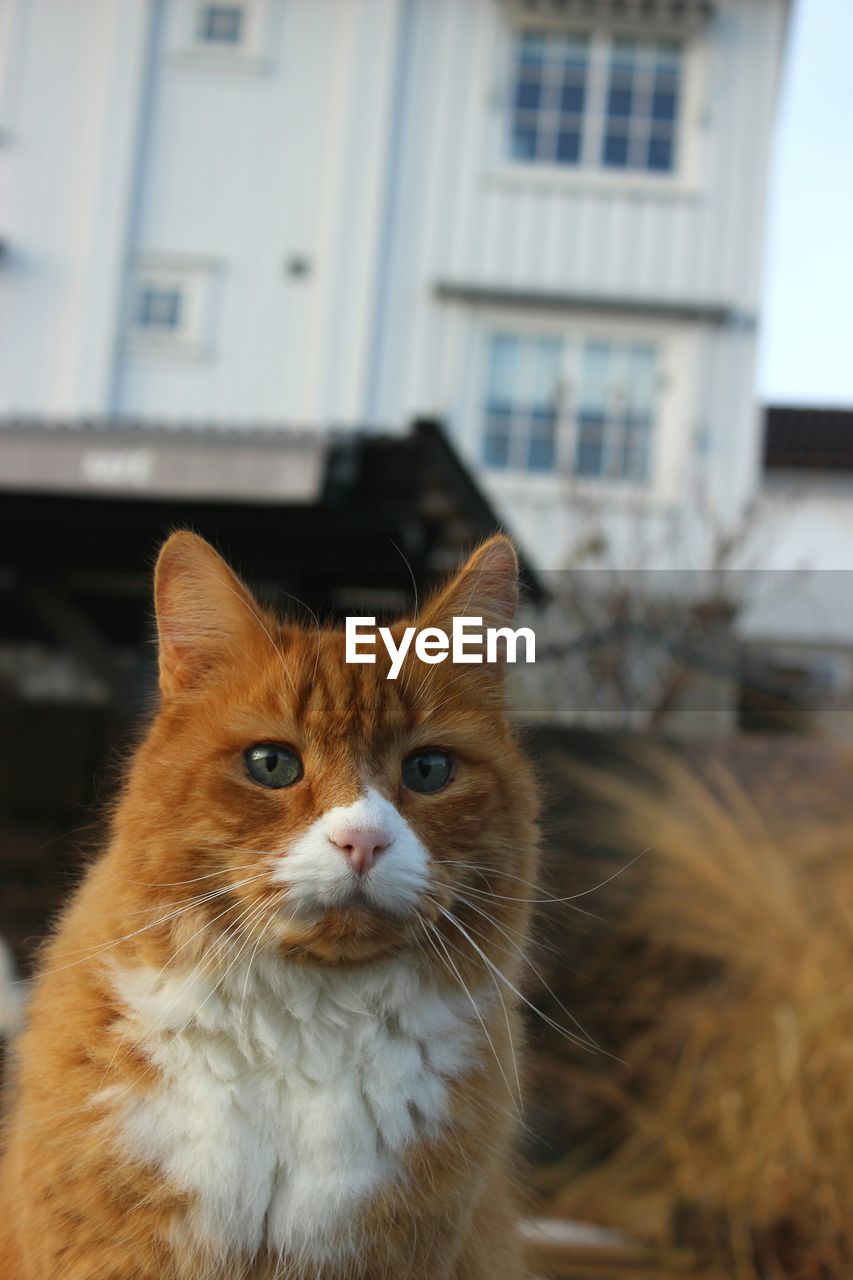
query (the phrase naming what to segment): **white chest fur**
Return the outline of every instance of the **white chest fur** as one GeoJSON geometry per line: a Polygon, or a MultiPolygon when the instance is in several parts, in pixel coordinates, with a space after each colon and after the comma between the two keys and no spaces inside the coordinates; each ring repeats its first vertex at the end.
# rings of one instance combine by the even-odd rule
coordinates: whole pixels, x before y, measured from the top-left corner
{"type": "MultiPolygon", "coordinates": [[[[356,1212],[377,1189],[403,1174],[402,1152],[417,1134],[440,1131],[447,1117],[448,1081],[463,1072],[471,1057],[480,1021],[464,993],[443,994],[426,984],[407,961],[396,960],[348,972],[334,972],[282,963],[255,964],[249,974],[230,975],[221,988],[193,974],[160,975],[145,969],[116,971],[114,982],[129,1018],[116,1031],[141,1047],[158,1069],[155,1089],[132,1096],[107,1088],[100,1098],[119,1107],[121,1143],[125,1153],[156,1167],[177,1187],[196,1194],[189,1229],[198,1242],[220,1250],[287,1250],[318,1259],[356,1246],[351,1227],[356,1212]]],[[[474,995],[480,1008],[487,1002],[481,992],[474,995]]]]}

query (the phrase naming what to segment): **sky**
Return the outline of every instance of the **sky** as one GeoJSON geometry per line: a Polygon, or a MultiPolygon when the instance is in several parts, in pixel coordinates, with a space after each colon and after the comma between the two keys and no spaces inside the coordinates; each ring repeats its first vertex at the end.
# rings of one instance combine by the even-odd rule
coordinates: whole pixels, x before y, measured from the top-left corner
{"type": "Polygon", "coordinates": [[[853,0],[795,0],[782,83],[772,165],[764,279],[764,298],[759,363],[759,393],[763,402],[853,407],[853,0]]]}

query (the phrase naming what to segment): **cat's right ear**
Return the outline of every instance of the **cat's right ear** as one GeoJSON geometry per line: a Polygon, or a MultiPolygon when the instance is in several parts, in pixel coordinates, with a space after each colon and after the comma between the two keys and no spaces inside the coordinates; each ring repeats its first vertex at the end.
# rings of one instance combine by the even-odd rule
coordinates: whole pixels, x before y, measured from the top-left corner
{"type": "Polygon", "coordinates": [[[155,571],[154,592],[159,644],[160,689],[166,698],[191,688],[232,656],[245,651],[259,628],[263,627],[259,607],[247,589],[219,555],[204,539],[188,531],[179,531],[170,536],[161,549],[155,571]]]}

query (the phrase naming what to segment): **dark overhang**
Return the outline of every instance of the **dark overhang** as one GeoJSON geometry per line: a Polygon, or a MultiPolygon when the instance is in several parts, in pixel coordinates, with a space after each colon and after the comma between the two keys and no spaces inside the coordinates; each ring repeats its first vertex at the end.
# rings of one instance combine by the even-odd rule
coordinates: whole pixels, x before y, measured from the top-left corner
{"type": "MultiPolygon", "coordinates": [[[[436,422],[422,421],[405,434],[178,429],[126,424],[0,424],[0,643],[27,643],[69,650],[121,703],[126,683],[119,652],[144,649],[151,637],[150,574],[158,546],[172,529],[189,526],[213,542],[264,596],[298,612],[306,609],[329,620],[354,611],[390,616],[411,608],[415,591],[421,599],[478,543],[501,527],[499,518],[436,422]]],[[[543,594],[531,567],[521,565],[528,594],[535,599],[543,594]]]]}
{"type": "Polygon", "coordinates": [[[589,294],[540,289],[507,288],[479,282],[445,281],[436,283],[435,290],[437,297],[476,306],[573,313],[597,312],[608,315],[689,322],[714,326],[738,326],[751,329],[755,327],[755,318],[736,309],[723,302],[685,299],[605,294],[589,294]]]}
{"type": "Polygon", "coordinates": [[[712,0],[505,0],[516,11],[533,18],[548,19],[564,19],[590,26],[597,25],[622,26],[647,28],[652,25],[671,30],[689,30],[705,24],[713,17],[716,7],[712,0]]]}
{"type": "Polygon", "coordinates": [[[769,406],[765,412],[764,463],[766,470],[798,470],[835,472],[853,471],[853,408],[840,409],[800,406],[769,406]]]}

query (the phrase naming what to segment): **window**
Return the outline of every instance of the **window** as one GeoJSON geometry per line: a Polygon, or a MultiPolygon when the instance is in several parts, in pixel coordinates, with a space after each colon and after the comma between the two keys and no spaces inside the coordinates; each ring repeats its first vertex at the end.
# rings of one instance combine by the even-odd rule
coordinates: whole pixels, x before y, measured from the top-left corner
{"type": "Polygon", "coordinates": [[[198,38],[202,43],[224,45],[237,45],[242,42],[244,35],[244,7],[237,5],[204,5],[199,9],[198,38]]]}
{"type": "Polygon", "coordinates": [[[512,152],[515,159],[556,163],[576,163],[580,162],[584,118],[588,88],[589,58],[589,41],[583,38],[569,37],[548,37],[528,32],[521,36],[517,56],[512,137],[512,152]]]}
{"type": "Polygon", "coordinates": [[[138,289],[135,312],[135,323],[138,328],[150,331],[159,330],[176,330],[180,327],[182,310],[182,294],[180,288],[146,284],[138,289]]]}
{"type": "Polygon", "coordinates": [[[680,87],[680,62],[678,46],[663,43],[653,46],[638,45],[635,41],[619,40],[613,44],[610,61],[602,161],[605,166],[669,172],[673,167],[676,122],[680,87]]]}
{"type": "Polygon", "coordinates": [[[494,335],[490,348],[483,459],[485,466],[536,471],[553,471],[556,458],[556,429],[562,345],[559,339],[547,337],[522,340],[512,335],[494,335]]]}
{"type": "Polygon", "coordinates": [[[524,336],[504,333],[492,335],[488,348],[482,453],[483,464],[492,469],[547,473],[559,470],[583,477],[642,483],[648,479],[659,372],[659,353],[654,344],[606,341],[594,337],[572,342],[556,336],[524,336]]]}
{"type": "Polygon", "coordinates": [[[220,265],[217,260],[202,255],[146,251],[139,254],[132,265],[127,294],[126,325],[128,344],[132,350],[151,357],[175,356],[194,358],[204,356],[213,349],[218,290],[221,283],[220,265]]]}
{"type": "Polygon", "coordinates": [[[679,45],[670,41],[644,42],[601,35],[565,34],[526,29],[518,34],[515,48],[509,146],[512,159],[519,162],[598,167],[660,173],[673,172],[677,161],[677,131],[682,84],[682,53],[679,45]]]}
{"type": "Polygon", "coordinates": [[[657,353],[654,347],[643,345],[622,346],[599,341],[589,341],[584,346],[581,362],[581,379],[577,410],[574,470],[580,476],[590,476],[643,482],[648,476],[650,439],[653,422],[654,401],[657,378],[657,353]]]}

